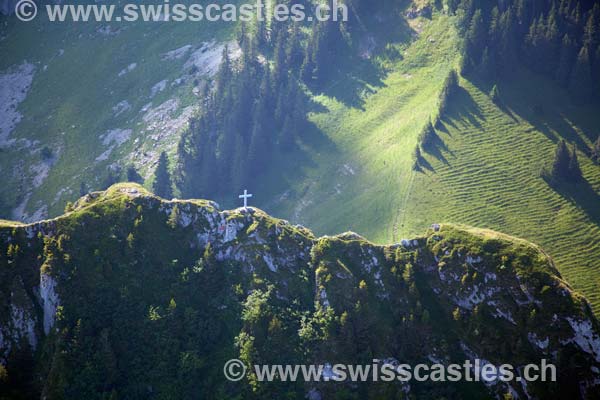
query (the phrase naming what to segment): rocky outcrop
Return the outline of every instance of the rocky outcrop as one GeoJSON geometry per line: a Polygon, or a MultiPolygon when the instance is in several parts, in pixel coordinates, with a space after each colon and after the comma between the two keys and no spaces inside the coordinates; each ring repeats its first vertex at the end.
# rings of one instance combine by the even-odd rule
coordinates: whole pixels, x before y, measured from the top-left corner
{"type": "Polygon", "coordinates": [[[60,304],[58,296],[56,292],[56,281],[48,272],[40,274],[40,297],[42,302],[43,312],[43,330],[46,335],[50,334],[51,329],[54,325],[57,308],[60,304]]]}
{"type": "MultiPolygon", "coordinates": [[[[0,316],[0,358],[4,363],[14,347],[28,345],[32,352],[62,347],[66,352],[80,351],[60,341],[89,329],[77,342],[93,343],[103,349],[103,360],[113,357],[105,336],[94,334],[124,311],[119,304],[130,304],[125,322],[139,328],[174,311],[179,303],[186,304],[185,319],[197,313],[191,305],[197,289],[179,292],[196,274],[201,278],[194,284],[213,294],[200,307],[209,319],[233,318],[226,323],[235,326],[239,317],[245,322],[231,342],[253,337],[265,329],[257,316],[269,310],[268,328],[289,330],[285,340],[293,348],[303,348],[304,362],[353,358],[361,348],[378,358],[407,362],[430,360],[445,364],[457,358],[479,360],[491,365],[513,364],[519,372],[526,364],[545,359],[557,364],[560,386],[570,394],[594,391],[600,381],[600,339],[598,325],[586,301],[564,282],[549,259],[539,248],[526,242],[490,232],[482,232],[446,225],[438,226],[422,236],[389,246],[378,246],[351,232],[337,236],[317,238],[308,230],[271,217],[257,209],[220,210],[216,202],[164,200],[148,194],[139,186],[118,185],[105,192],[91,193],[76,203],[74,212],[54,220],[30,225],[0,227],[0,275],[12,277],[12,286],[0,286],[1,309],[8,313],[0,316]],[[155,306],[157,299],[166,299],[168,306],[155,306]],[[142,301],[141,314],[134,310],[142,301]],[[63,333],[54,336],[54,328],[63,333]]],[[[544,393],[545,387],[517,382],[486,381],[483,387],[495,397],[532,398],[544,393]]],[[[268,359],[276,349],[254,338],[248,362],[268,359]]],[[[307,392],[329,398],[336,389],[318,384],[305,387],[307,392]]],[[[422,394],[418,386],[403,384],[397,388],[404,393],[422,394]]],[[[115,337],[126,337],[137,332],[121,332],[123,322],[111,327],[115,337]]],[[[169,319],[164,337],[176,335],[169,326],[181,326],[169,319]]],[[[52,384],[56,377],[37,377],[52,384]]]]}

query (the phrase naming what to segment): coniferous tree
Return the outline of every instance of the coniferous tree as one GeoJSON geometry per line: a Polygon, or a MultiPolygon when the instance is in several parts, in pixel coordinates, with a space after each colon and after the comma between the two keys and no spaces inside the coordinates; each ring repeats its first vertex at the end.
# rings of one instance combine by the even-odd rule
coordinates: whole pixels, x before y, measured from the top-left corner
{"type": "Polygon", "coordinates": [[[304,58],[303,63],[300,70],[300,74],[301,78],[304,82],[308,84],[312,83],[313,79],[314,79],[315,63],[313,59],[313,52],[309,45],[306,49],[304,58]]]}
{"type": "Polygon", "coordinates": [[[492,89],[490,93],[490,97],[493,102],[497,105],[499,105],[501,102],[501,98],[499,90],[496,84],[495,84],[492,89]]]}
{"type": "Polygon", "coordinates": [[[173,198],[171,177],[168,169],[168,159],[166,154],[163,150],[160,155],[155,173],[153,188],[154,193],[159,196],[168,199],[173,198]]]}
{"type": "Polygon", "coordinates": [[[551,74],[556,70],[557,61],[560,50],[561,38],[559,34],[557,18],[557,11],[555,5],[553,5],[546,22],[546,29],[544,37],[544,68],[541,70],[546,73],[551,74]]]}
{"type": "Polygon", "coordinates": [[[489,47],[486,46],[483,52],[480,65],[480,72],[481,76],[487,80],[494,80],[496,77],[496,61],[494,56],[494,52],[490,51],[489,47]]]}
{"type": "Polygon", "coordinates": [[[506,76],[512,69],[514,64],[517,60],[517,47],[516,43],[519,43],[518,30],[518,24],[512,8],[508,8],[501,16],[499,25],[500,29],[500,40],[497,46],[497,53],[495,57],[497,62],[496,71],[499,75],[506,76]]]}
{"type": "Polygon", "coordinates": [[[589,100],[593,94],[594,85],[592,78],[591,64],[588,49],[584,46],[580,51],[570,79],[569,89],[576,99],[583,101],[589,100]]]}
{"type": "Polygon", "coordinates": [[[563,86],[567,86],[569,82],[570,73],[575,60],[575,48],[571,39],[568,34],[565,34],[563,38],[560,53],[560,57],[558,62],[558,66],[556,72],[556,78],[559,84],[563,86]]]}
{"type": "Polygon", "coordinates": [[[598,100],[600,97],[600,44],[595,51],[594,62],[593,64],[594,68],[592,72],[592,76],[593,80],[595,83],[595,96],[598,100]]]}
{"type": "Polygon", "coordinates": [[[421,133],[420,138],[421,146],[425,151],[430,150],[434,147],[435,143],[438,137],[432,124],[430,120],[421,133]]]}
{"type": "Polygon", "coordinates": [[[590,12],[584,29],[583,40],[583,45],[590,49],[595,49],[600,43],[600,6],[597,2],[593,8],[590,12]]]}
{"type": "Polygon", "coordinates": [[[313,77],[317,83],[322,83],[326,77],[329,65],[328,64],[328,36],[327,38],[328,30],[328,25],[326,22],[316,23],[316,29],[313,34],[314,36],[313,49],[313,60],[314,64],[313,77]]]}
{"type": "Polygon", "coordinates": [[[128,182],[141,183],[143,182],[143,180],[142,176],[141,176],[133,165],[129,165],[126,170],[127,180],[128,182]]]}
{"type": "Polygon", "coordinates": [[[471,22],[470,27],[467,33],[467,46],[469,47],[468,52],[472,59],[471,61],[475,64],[479,64],[480,55],[482,54],[484,45],[487,40],[486,28],[485,27],[481,10],[478,9],[474,14],[471,22]]]}
{"type": "Polygon", "coordinates": [[[440,115],[443,115],[446,111],[447,106],[450,99],[456,92],[459,88],[458,77],[456,70],[452,69],[446,78],[443,85],[442,90],[440,94],[439,109],[440,115]]]}
{"type": "Polygon", "coordinates": [[[215,178],[218,177],[218,166],[215,151],[216,145],[207,136],[206,140],[202,141],[200,147],[200,158],[198,161],[200,175],[198,181],[198,189],[194,194],[203,196],[201,197],[209,197],[214,196],[215,192],[217,192],[217,188],[214,186],[215,178]]]}
{"type": "Polygon", "coordinates": [[[458,6],[460,2],[459,0],[447,0],[448,13],[453,16],[456,12],[458,8],[458,6]]]}
{"type": "Polygon", "coordinates": [[[422,158],[422,154],[420,148],[421,147],[417,145],[414,151],[413,158],[414,159],[413,166],[413,170],[417,171],[420,169],[420,165],[422,158]]]}
{"type": "Polygon", "coordinates": [[[474,62],[472,56],[469,46],[465,46],[462,51],[460,61],[459,69],[462,76],[466,76],[472,71],[474,62]]]}
{"type": "Polygon", "coordinates": [[[286,46],[286,54],[287,58],[286,62],[290,67],[292,69],[297,71],[301,67],[303,60],[303,51],[301,43],[301,39],[300,28],[298,23],[294,23],[294,24],[288,38],[286,46]]]}
{"type": "Polygon", "coordinates": [[[202,280],[201,284],[205,291],[205,293],[210,302],[218,302],[219,300],[217,296],[225,286],[226,278],[225,272],[219,263],[210,242],[206,246],[202,257],[199,263],[201,268],[202,280]]]}
{"type": "Polygon", "coordinates": [[[231,182],[232,188],[236,192],[242,189],[245,184],[247,184],[246,180],[248,176],[247,171],[247,148],[241,135],[235,135],[234,144],[233,157],[231,161],[230,175],[229,180],[231,182]]]}
{"type": "Polygon", "coordinates": [[[577,182],[581,180],[583,175],[580,166],[578,159],[576,147],[574,146],[573,146],[571,154],[571,156],[569,164],[569,169],[568,173],[569,177],[572,182],[577,182]]]}
{"type": "Polygon", "coordinates": [[[275,57],[274,64],[274,74],[273,78],[275,82],[279,82],[283,79],[282,77],[287,73],[288,67],[287,63],[288,59],[286,52],[285,41],[285,37],[282,32],[279,36],[277,40],[274,57],[275,57]]]}
{"type": "Polygon", "coordinates": [[[231,97],[228,86],[231,82],[233,73],[232,68],[228,45],[226,45],[223,50],[222,55],[222,60],[216,76],[215,95],[219,102],[215,103],[217,115],[222,115],[222,111],[228,107],[231,97]]]}
{"type": "Polygon", "coordinates": [[[554,160],[551,173],[554,178],[564,180],[569,178],[571,169],[571,155],[568,148],[566,143],[564,140],[560,140],[557,146],[555,153],[554,160]]]}
{"type": "Polygon", "coordinates": [[[600,163],[600,134],[594,144],[593,153],[593,157],[596,162],[596,163],[600,163]]]}

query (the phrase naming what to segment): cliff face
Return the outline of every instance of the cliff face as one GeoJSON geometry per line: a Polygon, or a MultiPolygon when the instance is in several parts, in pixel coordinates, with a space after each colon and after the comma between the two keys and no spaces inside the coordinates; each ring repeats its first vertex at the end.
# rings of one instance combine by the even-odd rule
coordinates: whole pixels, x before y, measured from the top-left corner
{"type": "Polygon", "coordinates": [[[467,395],[524,398],[576,398],[595,393],[600,377],[600,338],[597,324],[585,300],[570,289],[541,250],[526,242],[491,232],[443,225],[421,237],[390,246],[378,246],[353,233],[317,239],[305,228],[277,220],[255,209],[220,211],[215,203],[200,201],[164,201],[135,186],[121,185],[82,198],[71,213],[57,219],[33,224],[0,227],[0,360],[6,371],[0,393],[14,397],[79,398],[125,397],[230,398],[305,397],[308,393],[315,398],[351,397],[394,398],[407,394],[455,398],[467,395]],[[514,364],[520,376],[524,365],[546,359],[558,366],[558,383],[490,382],[480,383],[376,383],[356,385],[348,383],[267,384],[258,382],[253,374],[236,384],[226,382],[222,375],[223,363],[230,358],[239,358],[248,364],[372,363],[373,358],[403,363],[436,362],[447,364],[476,358],[495,365],[514,364]]]}

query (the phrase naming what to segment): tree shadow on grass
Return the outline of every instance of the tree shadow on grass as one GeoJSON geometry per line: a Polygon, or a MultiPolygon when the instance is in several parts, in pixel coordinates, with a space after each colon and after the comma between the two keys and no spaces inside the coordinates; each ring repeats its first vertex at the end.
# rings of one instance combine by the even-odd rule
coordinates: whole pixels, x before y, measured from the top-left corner
{"type": "Polygon", "coordinates": [[[486,120],[483,115],[479,106],[465,89],[460,86],[452,97],[449,102],[447,113],[441,120],[455,129],[459,129],[451,119],[460,120],[477,128],[481,128],[481,124],[478,120],[486,120]]]}
{"type": "Polygon", "coordinates": [[[385,86],[383,80],[385,73],[381,70],[370,60],[364,60],[357,57],[345,56],[343,61],[339,63],[335,70],[329,73],[328,82],[320,92],[339,101],[348,107],[357,108],[364,111],[365,98],[377,90],[385,86]]]}
{"type": "Polygon", "coordinates": [[[600,224],[600,195],[592,187],[587,180],[583,179],[577,183],[570,183],[558,181],[550,177],[544,177],[544,179],[549,186],[557,193],[576,207],[581,209],[591,220],[597,224],[600,224]]]}
{"type": "Polygon", "coordinates": [[[546,103],[542,101],[532,101],[522,98],[507,98],[506,103],[512,112],[528,122],[537,130],[543,133],[549,139],[556,143],[561,137],[568,142],[575,143],[577,147],[583,150],[590,148],[582,139],[559,108],[554,105],[546,103]]]}
{"type": "Polygon", "coordinates": [[[336,58],[336,65],[333,66],[325,83],[320,85],[318,91],[337,100],[347,106],[364,110],[365,99],[379,89],[385,87],[383,80],[388,73],[377,60],[378,57],[394,63],[402,59],[401,54],[395,51],[389,52],[386,46],[391,43],[406,43],[412,40],[414,32],[404,18],[394,18],[396,6],[389,4],[389,13],[376,15],[366,14],[361,17],[361,23],[356,25],[351,33],[352,39],[336,58]]]}
{"type": "Polygon", "coordinates": [[[416,172],[426,173],[426,170],[430,172],[435,173],[436,172],[434,168],[424,157],[420,157],[416,166],[415,169],[416,172]]]}
{"type": "Polygon", "coordinates": [[[423,149],[426,153],[434,157],[446,165],[450,165],[448,161],[444,156],[443,152],[449,152],[449,151],[446,145],[439,135],[436,133],[436,137],[434,141],[428,146],[423,149]]]}
{"type": "MultiPolygon", "coordinates": [[[[574,106],[567,92],[553,81],[540,75],[523,68],[517,68],[511,76],[498,81],[501,86],[501,103],[498,107],[513,119],[518,124],[519,118],[526,121],[552,141],[557,142],[561,137],[569,142],[574,143],[582,150],[586,150],[590,148],[575,129],[570,121],[575,118],[572,111],[574,106]]],[[[481,90],[487,93],[491,88],[489,82],[478,79],[471,81],[481,90]]],[[[589,130],[584,130],[578,123],[578,127],[589,140],[595,140],[594,133],[589,130]]]]}
{"type": "Polygon", "coordinates": [[[451,136],[448,130],[442,122],[438,121],[439,122],[435,125],[434,132],[435,136],[428,145],[423,147],[423,151],[430,155],[434,157],[446,165],[450,165],[444,154],[445,153],[449,154],[454,157],[454,154],[447,146],[443,139],[440,135],[441,132],[448,134],[448,136],[451,136]]]}
{"type": "MultiPolygon", "coordinates": [[[[294,144],[290,149],[273,151],[273,158],[262,172],[242,182],[242,186],[258,192],[254,199],[257,206],[268,212],[273,212],[286,192],[288,197],[295,182],[302,182],[308,177],[307,172],[318,167],[315,154],[320,153],[335,157],[339,156],[339,150],[334,142],[326,135],[312,122],[304,124],[294,144]]],[[[232,199],[218,198],[219,203],[227,207],[237,206],[237,196],[232,199]]]]}

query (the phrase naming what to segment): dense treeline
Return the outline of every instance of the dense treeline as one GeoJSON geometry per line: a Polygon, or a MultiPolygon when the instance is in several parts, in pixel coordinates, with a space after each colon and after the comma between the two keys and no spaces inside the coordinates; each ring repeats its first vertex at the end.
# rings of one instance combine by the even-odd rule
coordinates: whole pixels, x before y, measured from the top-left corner
{"type": "MultiPolygon", "coordinates": [[[[362,0],[346,1],[350,11],[349,22],[315,22],[310,25],[302,23],[267,21],[241,26],[236,40],[242,50],[240,58],[232,58],[228,49],[224,49],[223,62],[215,78],[203,86],[200,115],[193,119],[179,146],[174,181],[184,197],[219,197],[263,179],[275,156],[293,152],[305,135],[309,125],[306,115],[309,105],[308,92],[323,90],[336,73],[336,67],[361,28],[361,17],[374,5],[362,0]]],[[[600,6],[597,2],[581,0],[511,0],[505,1],[447,0],[445,4],[449,13],[456,16],[464,41],[461,73],[467,75],[476,73],[489,82],[508,78],[515,65],[522,64],[557,81],[571,92],[575,99],[585,102],[600,96],[600,31],[600,6]]],[[[434,116],[431,128],[428,123],[421,136],[422,151],[433,146],[436,128],[454,89],[458,86],[458,76],[452,71],[445,84],[440,99],[439,115],[434,116]]],[[[496,86],[489,94],[498,105],[503,101],[496,86]]]]}
{"type": "Polygon", "coordinates": [[[241,49],[241,58],[232,59],[229,49],[224,50],[222,64],[213,82],[207,82],[201,95],[201,113],[190,122],[190,127],[181,140],[178,150],[179,163],[175,175],[176,183],[184,197],[209,196],[213,198],[251,184],[260,178],[271,162],[275,153],[283,154],[293,151],[308,126],[307,117],[308,98],[305,88],[322,84],[330,75],[335,59],[336,52],[343,40],[341,23],[332,21],[314,23],[308,34],[301,23],[284,23],[273,20],[269,23],[258,21],[255,26],[242,25],[237,36],[237,41],[241,49]]]}
{"type": "Polygon", "coordinates": [[[517,61],[521,61],[535,71],[555,79],[561,85],[568,88],[573,96],[580,101],[587,101],[593,98],[600,98],[600,29],[600,4],[594,1],[578,0],[514,0],[503,2],[464,0],[460,2],[449,0],[449,12],[458,15],[460,26],[465,36],[464,55],[461,70],[466,74],[478,71],[487,79],[506,77],[517,61]]]}
{"type": "MultiPolygon", "coordinates": [[[[305,22],[256,21],[251,25],[241,25],[237,37],[241,52],[240,59],[232,59],[228,50],[224,50],[222,63],[214,80],[205,84],[201,97],[201,113],[191,122],[178,147],[178,163],[174,176],[175,183],[184,197],[204,197],[217,198],[222,194],[241,189],[263,178],[275,154],[286,154],[294,151],[309,129],[307,112],[310,103],[306,92],[322,90],[335,75],[340,58],[344,56],[354,33],[363,29],[360,15],[366,15],[371,7],[377,7],[386,1],[347,0],[349,21],[335,20],[305,22]]],[[[293,3],[289,0],[283,0],[278,3],[293,3]]],[[[331,10],[334,3],[329,1],[331,10]]]]}

